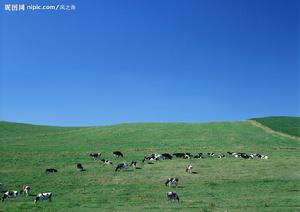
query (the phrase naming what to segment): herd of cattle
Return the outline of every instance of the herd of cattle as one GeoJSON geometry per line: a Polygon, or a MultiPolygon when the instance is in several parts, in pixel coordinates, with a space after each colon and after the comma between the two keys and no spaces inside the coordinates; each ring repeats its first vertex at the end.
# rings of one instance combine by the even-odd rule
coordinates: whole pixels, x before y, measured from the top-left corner
{"type": "MultiPolygon", "coordinates": [[[[217,158],[222,158],[226,157],[225,154],[217,154],[210,152],[205,154],[201,153],[197,153],[196,155],[186,152],[188,153],[176,153],[172,154],[166,153],[158,154],[154,153],[150,155],[144,157],[142,161],[143,166],[146,162],[151,165],[151,161],[164,160],[172,160],[174,157],[184,159],[189,159],[196,158],[194,159],[217,158]]],[[[228,156],[231,157],[247,159],[268,159],[268,156],[255,153],[254,154],[250,154],[238,152],[227,152],[228,156]]],[[[132,160],[130,164],[124,162],[118,164],[115,169],[116,172],[131,167],[134,169],[141,169],[141,167],[137,167],[137,162],[132,160]]],[[[51,203],[52,197],[52,192],[45,192],[37,194],[34,200],[34,203],[40,202],[48,199],[51,203]]],[[[106,165],[113,165],[113,161],[104,159],[100,159],[101,157],[101,153],[90,153],[89,156],[95,160],[100,160],[106,165]]],[[[6,199],[13,198],[17,198],[18,194],[18,191],[5,191],[2,200],[3,203],[6,199]]],[[[165,182],[165,186],[174,187],[178,186],[179,178],[170,177],[165,182]]],[[[172,191],[166,193],[167,200],[176,201],[176,199],[179,203],[179,197],[177,193],[172,191]]],[[[27,185],[23,185],[19,193],[28,196],[31,188],[27,185]]],[[[119,151],[114,151],[112,156],[119,157],[124,157],[123,153],[119,151]]],[[[185,170],[188,174],[197,173],[192,171],[192,167],[190,163],[185,170]]],[[[55,173],[59,171],[54,168],[48,168],[44,171],[47,173],[55,173]]],[[[79,163],[75,166],[81,171],[86,171],[81,163],[79,163]]]]}

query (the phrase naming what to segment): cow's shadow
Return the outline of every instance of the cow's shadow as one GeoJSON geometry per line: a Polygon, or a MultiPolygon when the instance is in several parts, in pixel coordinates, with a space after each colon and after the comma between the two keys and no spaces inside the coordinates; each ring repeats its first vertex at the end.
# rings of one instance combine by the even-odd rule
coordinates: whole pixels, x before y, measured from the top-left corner
{"type": "Polygon", "coordinates": [[[198,174],[198,172],[193,171],[192,174],[198,174]]]}

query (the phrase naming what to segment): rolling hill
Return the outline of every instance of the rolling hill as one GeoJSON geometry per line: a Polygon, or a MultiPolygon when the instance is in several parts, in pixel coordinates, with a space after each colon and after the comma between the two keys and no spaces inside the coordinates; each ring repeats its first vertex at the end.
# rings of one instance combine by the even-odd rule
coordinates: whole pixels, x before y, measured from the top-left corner
{"type": "Polygon", "coordinates": [[[0,122],[0,158],[1,164],[0,175],[1,191],[10,190],[18,190],[23,183],[32,186],[32,196],[26,197],[20,196],[17,201],[10,199],[0,204],[0,211],[33,211],[43,209],[47,211],[143,211],[264,211],[295,211],[300,210],[300,166],[300,140],[294,130],[298,125],[294,126],[294,117],[288,118],[277,117],[281,122],[271,121],[267,118],[248,121],[211,123],[139,123],[97,127],[57,127],[41,126],[4,122],[0,122]],[[194,154],[201,152],[225,153],[228,151],[258,153],[270,156],[268,160],[255,159],[251,160],[231,157],[227,155],[224,159],[206,157],[202,160],[192,159],[179,159],[155,161],[154,164],[141,165],[141,160],[147,155],[154,153],[190,152],[194,154]],[[141,169],[134,170],[130,169],[117,172],[113,170],[119,162],[129,162],[135,159],[141,169]],[[38,192],[53,191],[53,201],[34,204],[33,199],[38,192]],[[115,163],[111,166],[104,166],[101,161],[92,159],[87,155],[91,152],[101,152],[104,159],[111,159],[115,163]],[[176,191],[181,199],[180,203],[168,202],[165,196],[166,191],[176,191]],[[179,188],[167,188],[163,182],[169,177],[179,177],[179,188]],[[281,132],[288,133],[294,136],[289,137],[274,133],[256,125],[256,121],[274,130],[280,126],[281,132]],[[124,153],[124,158],[114,158],[111,153],[117,149],[124,153]],[[185,167],[191,163],[196,174],[186,174],[185,167]],[[59,173],[45,174],[45,168],[57,168],[59,173]],[[82,163],[87,171],[79,172],[76,168],[76,163],[82,163]]]}

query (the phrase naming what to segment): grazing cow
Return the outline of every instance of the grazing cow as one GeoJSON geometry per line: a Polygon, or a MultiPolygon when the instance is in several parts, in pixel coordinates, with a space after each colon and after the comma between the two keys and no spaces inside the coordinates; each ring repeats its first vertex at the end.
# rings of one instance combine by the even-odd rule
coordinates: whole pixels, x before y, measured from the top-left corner
{"type": "Polygon", "coordinates": [[[115,157],[123,157],[123,154],[119,151],[114,151],[113,154],[115,157]]]}
{"type": "Polygon", "coordinates": [[[58,172],[58,170],[53,168],[49,168],[44,171],[47,173],[53,173],[58,172]]]}
{"type": "Polygon", "coordinates": [[[168,200],[171,201],[169,200],[175,201],[176,199],[179,203],[179,197],[176,192],[167,192],[166,195],[168,200]]]}
{"type": "Polygon", "coordinates": [[[132,168],[136,169],[137,162],[136,161],[132,161],[130,165],[132,168]]]}
{"type": "Polygon", "coordinates": [[[215,153],[207,153],[207,155],[211,157],[215,156],[215,153]]]}
{"type": "Polygon", "coordinates": [[[118,165],[115,170],[116,171],[123,169],[128,169],[128,167],[129,167],[127,163],[122,163],[118,164],[118,165]]]}
{"type": "Polygon", "coordinates": [[[78,163],[77,165],[77,169],[79,169],[81,171],[86,171],[83,167],[81,163],[78,163]]]}
{"type": "Polygon", "coordinates": [[[168,178],[165,183],[165,186],[170,186],[168,187],[173,186],[177,187],[179,180],[178,178],[168,178]]]}
{"type": "Polygon", "coordinates": [[[103,160],[100,160],[106,165],[110,165],[114,163],[110,160],[101,159],[103,160]]]}
{"type": "Polygon", "coordinates": [[[31,186],[25,185],[24,185],[21,187],[20,194],[25,194],[26,196],[26,198],[29,194],[31,188],[29,187],[31,186]]]}
{"type": "Polygon", "coordinates": [[[203,154],[204,153],[198,153],[198,154],[194,156],[194,158],[199,159],[204,159],[203,154]]]}
{"type": "Polygon", "coordinates": [[[192,173],[192,168],[193,168],[191,164],[189,164],[186,168],[186,172],[190,174],[192,173]]]}
{"type": "Polygon", "coordinates": [[[100,158],[101,157],[101,153],[90,153],[89,156],[93,158],[95,160],[100,158]]]}
{"type": "Polygon", "coordinates": [[[168,153],[164,153],[160,156],[162,156],[163,160],[171,160],[172,158],[172,156],[168,153]]]}
{"type": "Polygon", "coordinates": [[[44,193],[40,193],[37,195],[35,201],[34,199],[34,203],[40,202],[45,200],[49,200],[50,203],[52,200],[52,192],[46,192],[44,193]]]}
{"type": "Polygon", "coordinates": [[[2,202],[4,202],[5,199],[10,198],[17,198],[18,194],[18,191],[6,191],[3,196],[2,198],[2,202]]]}

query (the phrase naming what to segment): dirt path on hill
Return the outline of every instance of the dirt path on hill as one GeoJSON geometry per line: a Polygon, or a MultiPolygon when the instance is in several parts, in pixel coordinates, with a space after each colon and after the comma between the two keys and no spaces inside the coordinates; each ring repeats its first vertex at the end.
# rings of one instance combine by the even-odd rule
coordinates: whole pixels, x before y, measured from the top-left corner
{"type": "Polygon", "coordinates": [[[247,120],[247,122],[248,122],[252,125],[256,127],[260,128],[267,132],[267,133],[272,134],[276,136],[279,136],[287,138],[298,141],[300,141],[300,138],[296,136],[294,136],[284,133],[272,130],[272,129],[264,125],[263,125],[256,121],[252,120],[247,120]]]}

